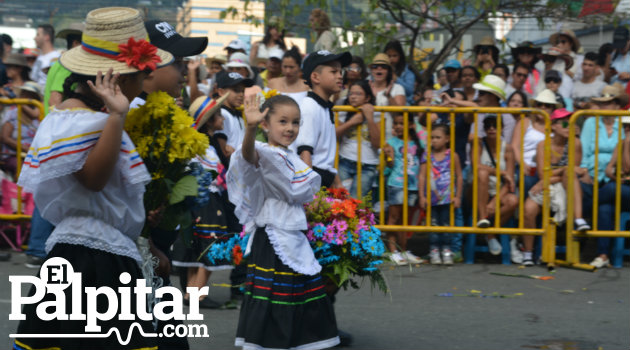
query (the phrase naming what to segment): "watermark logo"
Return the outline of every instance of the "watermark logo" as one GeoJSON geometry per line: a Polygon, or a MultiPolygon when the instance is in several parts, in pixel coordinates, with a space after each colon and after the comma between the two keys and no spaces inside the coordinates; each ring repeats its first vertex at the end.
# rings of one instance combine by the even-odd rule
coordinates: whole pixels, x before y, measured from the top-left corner
{"type": "Polygon", "coordinates": [[[115,327],[105,330],[98,323],[115,319],[123,321],[133,321],[139,319],[143,321],[161,320],[203,321],[203,315],[199,313],[199,297],[208,295],[209,287],[197,288],[189,286],[186,290],[190,297],[189,310],[188,314],[184,314],[182,293],[179,289],[170,286],[160,287],[155,290],[155,298],[161,300],[167,293],[172,296],[171,300],[158,302],[152,307],[152,312],[148,312],[147,297],[154,292],[144,279],[138,279],[132,287],[130,273],[120,273],[119,280],[122,285],[116,289],[106,286],[98,287],[82,287],[82,273],[75,272],[71,264],[65,258],[55,257],[46,261],[41,267],[40,276],[9,276],[11,287],[11,307],[10,320],[25,320],[26,316],[22,311],[23,305],[36,304],[36,317],[44,321],[56,320],[61,321],[85,321],[85,333],[77,334],[10,334],[10,338],[106,338],[115,333],[122,346],[129,343],[134,331],[138,331],[142,337],[209,337],[206,324],[167,324],[161,333],[145,333],[139,323],[133,322],[127,331],[115,327]],[[70,287],[73,295],[69,311],[66,307],[66,295],[63,291],[70,287]],[[22,295],[22,286],[29,284],[35,288],[32,296],[22,295]],[[97,310],[97,298],[107,298],[107,310],[97,310]],[[135,299],[135,311],[130,307],[135,299]],[[83,295],[86,296],[86,305],[83,305],[83,295]],[[123,339],[122,333],[127,332],[127,337],[123,339]],[[48,295],[52,295],[46,301],[42,301],[48,295]]]}

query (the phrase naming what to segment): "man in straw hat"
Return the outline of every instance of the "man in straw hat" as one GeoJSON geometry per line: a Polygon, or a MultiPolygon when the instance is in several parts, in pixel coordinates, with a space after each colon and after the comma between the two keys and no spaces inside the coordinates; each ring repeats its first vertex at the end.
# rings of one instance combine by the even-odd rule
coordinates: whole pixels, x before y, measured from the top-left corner
{"type": "Polygon", "coordinates": [[[571,57],[574,65],[570,67],[566,67],[566,74],[572,79],[581,79],[581,64],[584,56],[577,54],[581,47],[579,40],[573,31],[569,29],[563,29],[558,32],[551,35],[549,41],[553,47],[559,50],[561,54],[567,55],[571,57]]]}
{"type": "MultiPolygon", "coordinates": [[[[146,215],[143,200],[145,185],[151,178],[131,139],[123,129],[131,98],[141,93],[143,81],[149,71],[171,63],[173,58],[170,53],[160,50],[146,41],[147,35],[140,12],[131,8],[114,7],[97,9],[88,13],[81,45],[64,53],[58,62],[73,73],[67,80],[73,87],[68,98],[44,119],[34,139],[17,183],[33,195],[43,217],[57,226],[46,242],[48,255],[45,264],[56,265],[67,260],[65,266],[82,276],[81,281],[73,280],[79,288],[59,288],[56,293],[42,293],[41,287],[33,285],[31,292],[33,299],[23,300],[17,334],[60,334],[60,337],[17,337],[13,349],[98,349],[155,349],[156,339],[142,335],[154,332],[153,317],[147,312],[145,298],[126,298],[128,318],[112,317],[108,320],[94,318],[96,309],[90,306],[97,302],[86,287],[111,291],[107,297],[116,299],[115,303],[99,303],[98,310],[117,308],[119,297],[125,298],[120,289],[145,278],[140,266],[143,258],[135,242],[139,236],[146,220],[155,223],[156,212],[146,215]],[[86,314],[85,320],[41,319],[43,305],[55,307],[54,313],[65,315],[75,306],[72,312],[86,314]],[[128,332],[135,323],[143,332],[132,331],[128,342],[123,346],[116,336],[107,332],[114,328],[128,332]],[[95,334],[102,332],[107,338],[79,337],[75,334],[95,334]],[[76,311],[76,300],[88,307],[76,311]]],[[[41,280],[49,286],[53,278],[41,280]]],[[[42,268],[43,277],[49,271],[42,268]]]]}
{"type": "Polygon", "coordinates": [[[475,59],[475,66],[481,75],[483,80],[486,75],[491,73],[493,68],[498,61],[499,57],[499,49],[495,45],[493,37],[485,36],[479,44],[475,45],[474,49],[475,59]]]}

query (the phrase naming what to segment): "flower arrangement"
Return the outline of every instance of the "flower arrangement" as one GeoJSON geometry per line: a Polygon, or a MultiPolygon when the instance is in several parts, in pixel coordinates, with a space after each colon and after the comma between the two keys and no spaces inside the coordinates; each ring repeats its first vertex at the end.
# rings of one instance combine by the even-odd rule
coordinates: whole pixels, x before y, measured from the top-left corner
{"type": "MultiPolygon", "coordinates": [[[[184,198],[197,196],[198,186],[196,178],[192,175],[188,174],[186,169],[189,162],[195,156],[205,154],[209,141],[206,135],[200,133],[192,127],[194,120],[183,110],[176,105],[174,99],[164,92],[158,91],[148,95],[146,102],[143,106],[130,110],[125,122],[125,129],[132,140],[152,177],[152,181],[147,186],[144,199],[146,211],[150,211],[163,207],[164,211],[159,227],[165,230],[173,230],[180,224],[183,230],[192,227],[192,220],[188,206],[184,202],[184,198]]],[[[148,235],[148,228],[144,227],[143,236],[148,235]]]]}
{"type": "Polygon", "coordinates": [[[232,234],[224,235],[227,239],[221,242],[221,237],[210,245],[202,254],[206,254],[210,262],[221,266],[223,262],[234,265],[239,265],[243,260],[244,251],[247,246],[248,240],[250,236],[242,232],[239,234],[232,234]]]}
{"type": "Polygon", "coordinates": [[[381,232],[374,226],[375,220],[374,215],[369,206],[370,201],[369,196],[360,201],[351,197],[346,189],[322,189],[316,195],[314,200],[305,206],[309,228],[306,234],[317,259],[323,268],[322,274],[332,280],[337,286],[347,288],[348,284],[354,288],[358,288],[358,283],[351,278],[354,276],[369,277],[373,286],[377,286],[386,293],[389,289],[378,267],[382,262],[380,258],[385,251],[385,247],[381,239],[381,232]]]}

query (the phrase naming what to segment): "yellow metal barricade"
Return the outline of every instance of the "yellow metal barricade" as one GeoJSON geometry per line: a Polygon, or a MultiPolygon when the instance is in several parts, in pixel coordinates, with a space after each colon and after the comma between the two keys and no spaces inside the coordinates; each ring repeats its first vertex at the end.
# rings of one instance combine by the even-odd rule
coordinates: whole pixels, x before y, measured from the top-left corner
{"type": "MultiPolygon", "coordinates": [[[[472,147],[473,186],[472,193],[472,227],[460,227],[454,225],[454,203],[450,203],[450,226],[431,226],[431,198],[430,181],[426,181],[426,197],[427,203],[425,225],[408,225],[408,152],[407,147],[403,147],[403,194],[403,202],[402,225],[385,225],[385,178],[384,173],[385,165],[384,152],[380,152],[379,161],[379,200],[380,204],[378,228],[383,231],[486,234],[535,235],[544,237],[542,255],[544,261],[552,264],[555,260],[555,224],[550,217],[549,206],[550,153],[546,151],[544,156],[543,187],[542,228],[524,228],[524,168],[520,167],[518,190],[519,197],[518,228],[500,227],[500,197],[496,197],[495,218],[495,226],[488,228],[475,228],[478,216],[478,182],[479,142],[473,142],[472,147]]],[[[455,154],[455,122],[456,114],[464,114],[473,115],[473,140],[478,141],[478,116],[482,113],[497,114],[497,135],[501,135],[503,114],[519,115],[519,120],[524,120],[530,114],[541,114],[545,120],[545,149],[549,149],[551,144],[551,123],[548,115],[542,110],[530,108],[462,108],[403,106],[391,106],[383,107],[375,106],[375,112],[380,113],[380,150],[386,145],[386,122],[385,113],[397,112],[404,114],[404,127],[403,142],[407,146],[409,138],[409,113],[425,113],[429,119],[429,113],[444,113],[449,115],[450,123],[450,153],[455,154]]],[[[357,181],[357,194],[361,194],[361,124],[357,128],[357,176],[354,181],[357,181]]],[[[501,137],[497,137],[496,158],[496,194],[500,194],[501,178],[500,164],[502,160],[501,147],[501,137]]],[[[426,123],[427,140],[426,155],[427,163],[427,179],[431,179],[431,140],[432,126],[430,122],[426,123]]],[[[339,112],[353,113],[360,111],[350,106],[335,106],[333,110],[335,113],[336,125],[339,125],[339,112]]],[[[450,192],[453,198],[455,194],[454,177],[451,175],[450,192]]],[[[525,128],[521,128],[521,155],[522,153],[525,128]]],[[[451,172],[454,173],[454,162],[451,162],[451,172]]],[[[338,158],[334,164],[338,165],[338,158]]]]}
{"type": "MultiPolygon", "coordinates": [[[[22,152],[29,151],[22,149],[22,124],[21,119],[24,105],[29,105],[38,108],[40,112],[40,121],[43,117],[44,109],[42,103],[36,100],[15,98],[17,99],[0,99],[0,104],[7,106],[12,105],[17,105],[17,128],[16,161],[16,173],[14,177],[17,181],[21,169],[23,158],[22,152]]],[[[17,209],[15,213],[10,214],[4,213],[0,213],[0,221],[16,222],[31,221],[31,215],[28,215],[23,212],[22,193],[22,189],[18,185],[17,192],[17,209]]],[[[20,224],[16,226],[16,246],[4,235],[4,232],[0,231],[0,235],[16,250],[18,250],[22,244],[25,237],[22,237],[20,224]]]]}
{"type": "Polygon", "coordinates": [[[598,218],[599,194],[598,168],[599,162],[599,139],[600,117],[616,117],[617,129],[617,146],[621,145],[623,130],[621,116],[630,116],[630,111],[614,110],[581,110],[572,115],[569,126],[569,140],[568,157],[569,175],[567,179],[567,189],[573,189],[574,181],[578,181],[575,176],[576,160],[575,150],[576,128],[576,122],[583,116],[595,118],[595,150],[593,182],[592,225],[592,230],[580,233],[574,230],[574,202],[575,194],[572,190],[567,191],[567,205],[566,243],[567,248],[566,261],[557,260],[557,264],[589,270],[594,270],[593,266],[580,263],[580,247],[576,237],[623,237],[630,238],[630,231],[622,231],[620,225],[621,201],[621,172],[622,150],[618,148],[616,162],[616,173],[615,214],[614,218],[598,218]],[[613,231],[599,231],[598,226],[598,220],[614,220],[615,224],[613,231]]]}

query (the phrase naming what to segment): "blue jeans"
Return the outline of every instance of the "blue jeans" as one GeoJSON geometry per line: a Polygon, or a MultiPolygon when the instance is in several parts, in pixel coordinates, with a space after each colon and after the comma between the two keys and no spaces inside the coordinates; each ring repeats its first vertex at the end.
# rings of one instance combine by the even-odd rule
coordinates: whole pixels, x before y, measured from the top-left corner
{"type": "MultiPolygon", "coordinates": [[[[598,229],[602,231],[610,231],[614,230],[615,224],[615,199],[616,183],[611,181],[599,189],[598,229]]],[[[630,185],[621,184],[621,211],[630,211],[630,185]]],[[[610,237],[600,237],[598,240],[598,254],[610,255],[610,237]]],[[[626,223],[622,222],[620,228],[623,230],[626,223]]]]}
{"type": "MultiPolygon", "coordinates": [[[[446,204],[444,205],[436,205],[432,206],[431,211],[431,224],[434,226],[448,226],[450,217],[450,205],[446,204]]],[[[451,249],[452,234],[448,233],[431,233],[429,236],[430,249],[447,249],[451,249]]]]}
{"type": "Polygon", "coordinates": [[[37,207],[35,207],[32,215],[30,236],[29,237],[28,248],[25,253],[29,255],[41,258],[46,258],[45,245],[48,238],[54,229],[54,227],[51,223],[46,220],[42,218],[37,207]]]}
{"type": "MultiPolygon", "coordinates": [[[[341,157],[339,159],[338,173],[341,181],[344,182],[345,180],[352,179],[352,184],[349,190],[351,196],[357,198],[357,183],[356,179],[357,173],[357,162],[341,157]]],[[[377,169],[377,165],[361,164],[361,197],[367,195],[372,189],[372,185],[378,174],[377,169]]],[[[372,198],[375,198],[374,194],[372,198]]]]}

